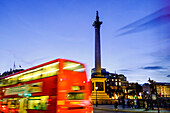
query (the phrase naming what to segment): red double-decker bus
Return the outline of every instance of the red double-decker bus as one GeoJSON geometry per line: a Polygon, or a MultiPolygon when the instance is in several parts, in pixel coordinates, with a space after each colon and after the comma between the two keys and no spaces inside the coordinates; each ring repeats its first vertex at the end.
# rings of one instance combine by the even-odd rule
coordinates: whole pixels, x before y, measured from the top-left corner
{"type": "Polygon", "coordinates": [[[88,83],[85,69],[85,65],[81,63],[69,60],[63,59],[57,59],[22,71],[0,78],[0,111],[3,113],[92,113],[93,111],[91,100],[91,90],[90,81],[88,83]]]}

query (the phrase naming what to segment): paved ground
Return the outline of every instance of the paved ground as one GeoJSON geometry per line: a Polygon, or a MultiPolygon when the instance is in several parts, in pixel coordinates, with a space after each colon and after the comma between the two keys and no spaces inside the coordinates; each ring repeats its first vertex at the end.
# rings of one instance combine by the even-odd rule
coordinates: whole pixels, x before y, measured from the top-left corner
{"type": "MultiPolygon", "coordinates": [[[[134,109],[130,108],[126,108],[128,107],[122,108],[122,106],[120,105],[118,106],[118,110],[115,110],[114,105],[98,105],[97,107],[94,105],[93,104],[94,113],[108,113],[113,112],[113,111],[117,113],[125,112],[129,112],[140,113],[138,112],[142,113],[146,112],[144,113],[157,113],[155,112],[159,113],[158,112],[157,108],[154,108],[154,110],[151,110],[145,111],[145,109],[136,109],[132,108],[134,109]],[[102,112],[99,112],[100,111],[102,112]]],[[[168,109],[160,108],[160,113],[170,113],[170,109],[168,109]]]]}
{"type": "MultiPolygon", "coordinates": [[[[126,112],[121,112],[109,111],[98,110],[94,110],[94,113],[115,113],[113,112],[118,113],[124,113],[126,112]]],[[[125,113],[129,113],[131,112],[127,112],[125,113]]]]}

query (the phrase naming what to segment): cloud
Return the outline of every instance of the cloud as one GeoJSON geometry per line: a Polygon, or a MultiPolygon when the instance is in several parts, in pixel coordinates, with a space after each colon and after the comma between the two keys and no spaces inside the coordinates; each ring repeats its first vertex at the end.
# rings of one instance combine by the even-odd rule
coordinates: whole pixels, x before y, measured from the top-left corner
{"type": "Polygon", "coordinates": [[[122,70],[118,70],[124,72],[130,71],[132,70],[126,69],[120,69],[122,70]]]}
{"type": "Polygon", "coordinates": [[[170,6],[163,8],[147,16],[145,16],[145,17],[134,22],[119,29],[118,31],[123,32],[117,36],[119,36],[128,34],[132,33],[139,32],[150,29],[154,28],[159,27],[162,25],[167,25],[169,23],[170,19],[170,15],[169,10],[170,10],[170,6]]]}
{"type": "Polygon", "coordinates": [[[142,67],[142,69],[149,70],[157,70],[164,69],[168,69],[161,66],[145,66],[147,67],[142,67]]]}
{"type": "Polygon", "coordinates": [[[170,75],[167,75],[167,77],[170,77],[170,75]]]}

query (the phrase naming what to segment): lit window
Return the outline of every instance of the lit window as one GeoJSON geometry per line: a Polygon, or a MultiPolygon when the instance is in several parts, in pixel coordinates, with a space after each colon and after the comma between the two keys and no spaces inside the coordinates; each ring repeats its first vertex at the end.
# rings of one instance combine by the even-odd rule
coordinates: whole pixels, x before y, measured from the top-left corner
{"type": "Polygon", "coordinates": [[[76,91],[80,90],[80,87],[78,86],[72,86],[72,90],[76,91]]]}
{"type": "Polygon", "coordinates": [[[36,70],[38,71],[34,71],[32,76],[33,78],[32,77],[33,80],[41,78],[42,70],[36,70]]]}
{"type": "Polygon", "coordinates": [[[121,86],[121,82],[119,82],[119,86],[121,86]]]}
{"type": "Polygon", "coordinates": [[[74,71],[80,72],[84,72],[85,70],[85,69],[82,64],[71,62],[67,62],[69,61],[65,62],[64,61],[64,65],[63,69],[74,71]]]}
{"type": "Polygon", "coordinates": [[[50,64],[43,67],[43,71],[42,75],[43,73],[42,78],[53,76],[58,74],[59,67],[59,63],[57,61],[56,63],[50,64]]]}
{"type": "Polygon", "coordinates": [[[70,100],[83,100],[84,98],[84,93],[70,92],[67,94],[67,99],[70,100]]]}
{"type": "Polygon", "coordinates": [[[112,80],[113,82],[113,79],[112,80]]]}
{"type": "Polygon", "coordinates": [[[114,80],[117,81],[117,79],[114,80]]]}
{"type": "Polygon", "coordinates": [[[115,82],[115,85],[117,85],[117,82],[115,82]]]}
{"type": "Polygon", "coordinates": [[[47,110],[47,107],[48,103],[47,105],[48,99],[50,97],[46,96],[42,96],[38,97],[29,97],[28,102],[28,109],[41,110],[47,110]]]}

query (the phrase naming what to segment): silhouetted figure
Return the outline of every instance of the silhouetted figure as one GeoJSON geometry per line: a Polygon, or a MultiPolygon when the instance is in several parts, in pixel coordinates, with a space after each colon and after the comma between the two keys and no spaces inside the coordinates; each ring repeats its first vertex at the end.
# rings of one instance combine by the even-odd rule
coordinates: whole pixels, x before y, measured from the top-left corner
{"type": "Polygon", "coordinates": [[[145,106],[145,111],[149,110],[148,109],[147,105],[147,101],[145,100],[144,104],[145,106]]]}
{"type": "Polygon", "coordinates": [[[134,100],[134,106],[136,110],[137,104],[137,100],[134,100]]]}
{"type": "Polygon", "coordinates": [[[118,104],[118,102],[116,100],[114,104],[115,110],[117,110],[118,104]]]}
{"type": "Polygon", "coordinates": [[[123,108],[125,108],[125,100],[123,98],[122,103],[123,108]]]}
{"type": "Polygon", "coordinates": [[[127,103],[128,108],[130,108],[130,100],[128,100],[127,103]]]}
{"type": "Polygon", "coordinates": [[[167,101],[166,100],[162,101],[164,102],[164,106],[166,109],[167,105],[167,101]]]}
{"type": "Polygon", "coordinates": [[[133,108],[134,103],[132,99],[130,102],[131,108],[133,108]]]}

